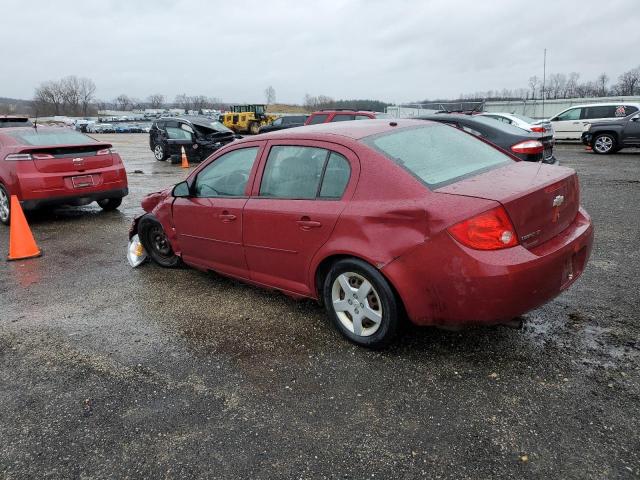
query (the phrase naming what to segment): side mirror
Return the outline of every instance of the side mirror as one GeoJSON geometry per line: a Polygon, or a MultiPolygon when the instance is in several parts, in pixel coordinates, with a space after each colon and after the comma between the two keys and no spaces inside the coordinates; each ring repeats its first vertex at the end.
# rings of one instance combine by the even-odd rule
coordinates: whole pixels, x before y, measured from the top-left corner
{"type": "Polygon", "coordinates": [[[189,185],[186,181],[177,184],[174,188],[172,194],[174,197],[183,198],[187,198],[191,196],[189,185]]]}

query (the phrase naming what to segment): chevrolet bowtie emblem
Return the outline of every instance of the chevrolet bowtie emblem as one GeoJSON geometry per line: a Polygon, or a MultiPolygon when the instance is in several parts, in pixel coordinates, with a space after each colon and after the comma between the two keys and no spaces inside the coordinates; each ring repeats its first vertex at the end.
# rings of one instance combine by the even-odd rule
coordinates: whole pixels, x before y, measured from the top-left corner
{"type": "Polygon", "coordinates": [[[553,200],[553,207],[557,207],[561,206],[564,202],[564,196],[560,195],[557,195],[553,200]]]}

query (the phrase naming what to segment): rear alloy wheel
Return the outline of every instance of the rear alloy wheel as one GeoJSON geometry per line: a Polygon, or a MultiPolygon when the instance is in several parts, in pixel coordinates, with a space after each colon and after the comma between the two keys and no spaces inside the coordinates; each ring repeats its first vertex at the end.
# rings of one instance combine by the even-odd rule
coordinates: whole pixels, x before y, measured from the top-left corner
{"type": "Polygon", "coordinates": [[[139,238],[145,249],[152,259],[159,265],[166,268],[174,268],[181,265],[181,260],[174,252],[161,224],[154,217],[145,216],[140,220],[138,228],[139,238]]]}
{"type": "Polygon", "coordinates": [[[607,154],[615,152],[616,148],[616,140],[614,136],[610,134],[606,133],[598,135],[594,138],[593,145],[593,151],[598,154],[607,154]]]}
{"type": "Polygon", "coordinates": [[[9,225],[10,219],[10,198],[7,192],[1,184],[0,186],[0,223],[7,225],[9,225]]]}
{"type": "Polygon", "coordinates": [[[105,211],[111,211],[115,210],[121,205],[122,201],[122,197],[117,197],[115,198],[110,198],[99,200],[97,202],[100,207],[105,211]]]}
{"type": "Polygon", "coordinates": [[[154,147],[153,151],[154,157],[159,161],[163,161],[167,159],[166,153],[164,147],[160,144],[158,144],[154,147]]]}
{"type": "Polygon", "coordinates": [[[395,294],[386,280],[379,271],[359,259],[346,259],[338,262],[331,268],[325,280],[323,289],[325,306],[337,329],[349,340],[359,345],[374,348],[378,348],[384,346],[395,336],[399,322],[399,307],[395,294]]]}

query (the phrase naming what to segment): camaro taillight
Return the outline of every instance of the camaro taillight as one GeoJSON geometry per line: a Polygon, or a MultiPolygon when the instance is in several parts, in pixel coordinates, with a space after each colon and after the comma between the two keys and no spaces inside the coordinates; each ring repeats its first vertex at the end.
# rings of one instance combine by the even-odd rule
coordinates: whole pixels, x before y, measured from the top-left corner
{"type": "Polygon", "coordinates": [[[545,128],[542,126],[532,126],[531,129],[532,132],[543,133],[545,132],[545,128]]]}
{"type": "Polygon", "coordinates": [[[32,160],[32,158],[31,154],[17,153],[14,154],[10,154],[5,157],[6,162],[7,161],[19,161],[32,160]]]}
{"type": "Polygon", "coordinates": [[[510,148],[513,152],[521,154],[537,154],[542,153],[544,149],[544,145],[540,141],[534,140],[527,140],[514,145],[510,148]]]}
{"type": "Polygon", "coordinates": [[[507,213],[504,208],[500,206],[468,219],[448,228],[449,233],[459,242],[468,247],[479,250],[495,250],[507,248],[515,246],[519,244],[514,227],[507,213]]]}

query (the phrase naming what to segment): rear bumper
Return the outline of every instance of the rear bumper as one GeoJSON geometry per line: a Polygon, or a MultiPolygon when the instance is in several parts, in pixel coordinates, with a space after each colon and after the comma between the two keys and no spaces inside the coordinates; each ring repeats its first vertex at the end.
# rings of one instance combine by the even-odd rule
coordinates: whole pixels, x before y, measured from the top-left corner
{"type": "Polygon", "coordinates": [[[52,197],[27,200],[22,200],[21,203],[22,208],[26,210],[32,210],[48,206],[63,205],[85,205],[91,202],[111,198],[121,198],[128,195],[128,187],[115,189],[92,192],[90,191],[84,192],[80,195],[52,197]]]}
{"type": "Polygon", "coordinates": [[[487,325],[503,323],[547,303],[568,288],[582,274],[591,252],[593,240],[593,228],[588,214],[581,208],[573,223],[559,235],[541,245],[529,250],[521,246],[495,251],[478,251],[467,248],[457,243],[445,232],[435,238],[385,266],[382,271],[391,281],[402,299],[409,317],[414,323],[422,325],[487,325]]]}

